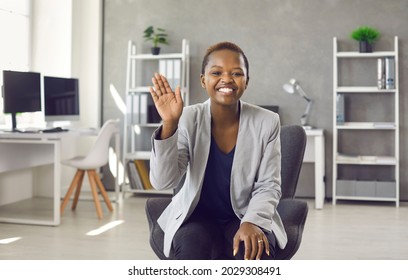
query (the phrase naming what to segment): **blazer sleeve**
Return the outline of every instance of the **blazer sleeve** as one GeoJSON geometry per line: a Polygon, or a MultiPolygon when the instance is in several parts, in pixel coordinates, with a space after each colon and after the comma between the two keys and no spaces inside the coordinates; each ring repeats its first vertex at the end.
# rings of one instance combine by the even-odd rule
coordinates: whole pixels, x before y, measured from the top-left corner
{"type": "Polygon", "coordinates": [[[280,133],[280,126],[279,117],[277,119],[268,131],[268,136],[265,148],[258,168],[257,177],[254,183],[251,196],[246,213],[240,222],[250,222],[262,228],[267,231],[271,231],[271,226],[273,217],[276,213],[277,206],[281,197],[281,156],[280,133]]]}
{"type": "Polygon", "coordinates": [[[160,190],[169,189],[177,187],[186,170],[189,159],[188,142],[185,135],[180,128],[170,137],[163,140],[159,140],[159,136],[162,128],[160,126],[153,134],[151,139],[152,149],[150,160],[150,180],[154,188],[160,190]]]}

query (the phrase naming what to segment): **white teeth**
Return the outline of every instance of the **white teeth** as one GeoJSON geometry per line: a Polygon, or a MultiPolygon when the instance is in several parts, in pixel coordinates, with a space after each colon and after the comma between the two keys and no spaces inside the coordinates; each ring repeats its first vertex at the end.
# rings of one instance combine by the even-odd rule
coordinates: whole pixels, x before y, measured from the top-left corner
{"type": "Polygon", "coordinates": [[[218,90],[225,93],[229,93],[233,91],[233,89],[229,88],[221,88],[218,90]]]}

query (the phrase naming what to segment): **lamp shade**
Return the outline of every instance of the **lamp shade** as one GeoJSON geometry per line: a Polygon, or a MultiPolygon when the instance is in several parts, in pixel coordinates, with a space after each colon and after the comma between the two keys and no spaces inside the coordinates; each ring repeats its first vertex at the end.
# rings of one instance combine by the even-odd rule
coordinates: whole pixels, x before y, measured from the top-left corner
{"type": "Polygon", "coordinates": [[[294,94],[296,92],[305,100],[307,101],[307,105],[306,109],[304,113],[301,117],[301,124],[302,124],[304,128],[312,128],[307,123],[312,103],[312,99],[309,97],[307,95],[296,80],[296,79],[291,78],[289,82],[283,85],[283,89],[288,93],[290,94],[294,94]]]}
{"type": "Polygon", "coordinates": [[[295,79],[290,79],[289,83],[283,85],[283,89],[288,93],[291,94],[295,93],[295,90],[297,83],[295,79]]]}

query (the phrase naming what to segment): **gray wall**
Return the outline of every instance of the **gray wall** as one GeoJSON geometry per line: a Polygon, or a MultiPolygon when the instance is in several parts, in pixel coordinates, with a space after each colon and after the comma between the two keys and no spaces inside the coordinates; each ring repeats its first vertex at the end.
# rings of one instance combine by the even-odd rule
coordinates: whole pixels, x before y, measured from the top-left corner
{"type": "MultiPolygon", "coordinates": [[[[307,1],[299,0],[203,0],[199,1],[185,0],[105,0],[104,24],[103,105],[104,119],[121,116],[110,95],[109,84],[113,85],[124,98],[125,91],[126,52],[128,39],[134,40],[143,51],[148,51],[149,44],[142,40],[143,30],[150,25],[167,28],[171,44],[163,47],[163,52],[176,52],[180,50],[182,37],[190,40],[191,61],[190,78],[191,103],[200,102],[208,98],[199,85],[200,66],[204,51],[209,45],[221,41],[233,41],[242,47],[249,59],[250,65],[250,83],[243,99],[254,104],[279,105],[283,124],[299,124],[300,116],[305,108],[305,103],[298,96],[285,94],[281,86],[291,78],[299,80],[303,88],[314,100],[314,106],[309,120],[313,126],[325,129],[326,141],[326,191],[331,197],[332,163],[332,139],[333,37],[336,36],[341,42],[342,50],[357,50],[357,43],[349,39],[350,32],[357,27],[363,25],[370,25],[380,30],[382,35],[374,50],[382,50],[393,49],[393,36],[400,36],[400,106],[401,138],[401,199],[408,200],[408,174],[404,171],[407,166],[407,148],[408,144],[406,115],[407,111],[407,98],[405,92],[408,87],[408,79],[403,78],[407,76],[408,0],[311,0],[307,1]]],[[[306,167],[302,172],[299,192],[313,197],[313,168],[306,167]]],[[[375,100],[365,101],[364,107],[370,108],[375,100]]],[[[378,114],[387,115],[391,113],[380,109],[378,114]]],[[[351,71],[349,76],[354,77],[351,71]]]]}

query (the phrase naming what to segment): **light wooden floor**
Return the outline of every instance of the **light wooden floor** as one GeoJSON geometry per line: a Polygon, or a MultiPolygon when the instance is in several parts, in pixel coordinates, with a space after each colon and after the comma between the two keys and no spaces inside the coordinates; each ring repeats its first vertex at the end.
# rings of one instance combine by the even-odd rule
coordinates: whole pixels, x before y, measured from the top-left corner
{"type": "MultiPolygon", "coordinates": [[[[79,201],[76,212],[72,212],[68,206],[63,216],[61,225],[57,227],[23,225],[0,223],[0,259],[20,260],[27,259],[73,259],[118,260],[157,259],[150,248],[148,240],[148,225],[145,217],[144,206],[146,197],[140,196],[132,196],[125,199],[124,203],[119,206],[115,204],[115,210],[113,214],[109,214],[104,206],[104,219],[98,221],[92,201],[79,201]],[[90,236],[85,234],[119,219],[124,222],[98,235],[90,236]],[[11,243],[3,244],[8,238],[21,238],[11,243]]],[[[349,259],[353,260],[362,259],[408,259],[408,203],[401,203],[399,209],[390,204],[370,203],[348,203],[342,202],[335,206],[326,203],[323,210],[315,210],[311,199],[308,201],[310,208],[301,246],[294,259],[306,260],[311,259],[349,259]]]]}

